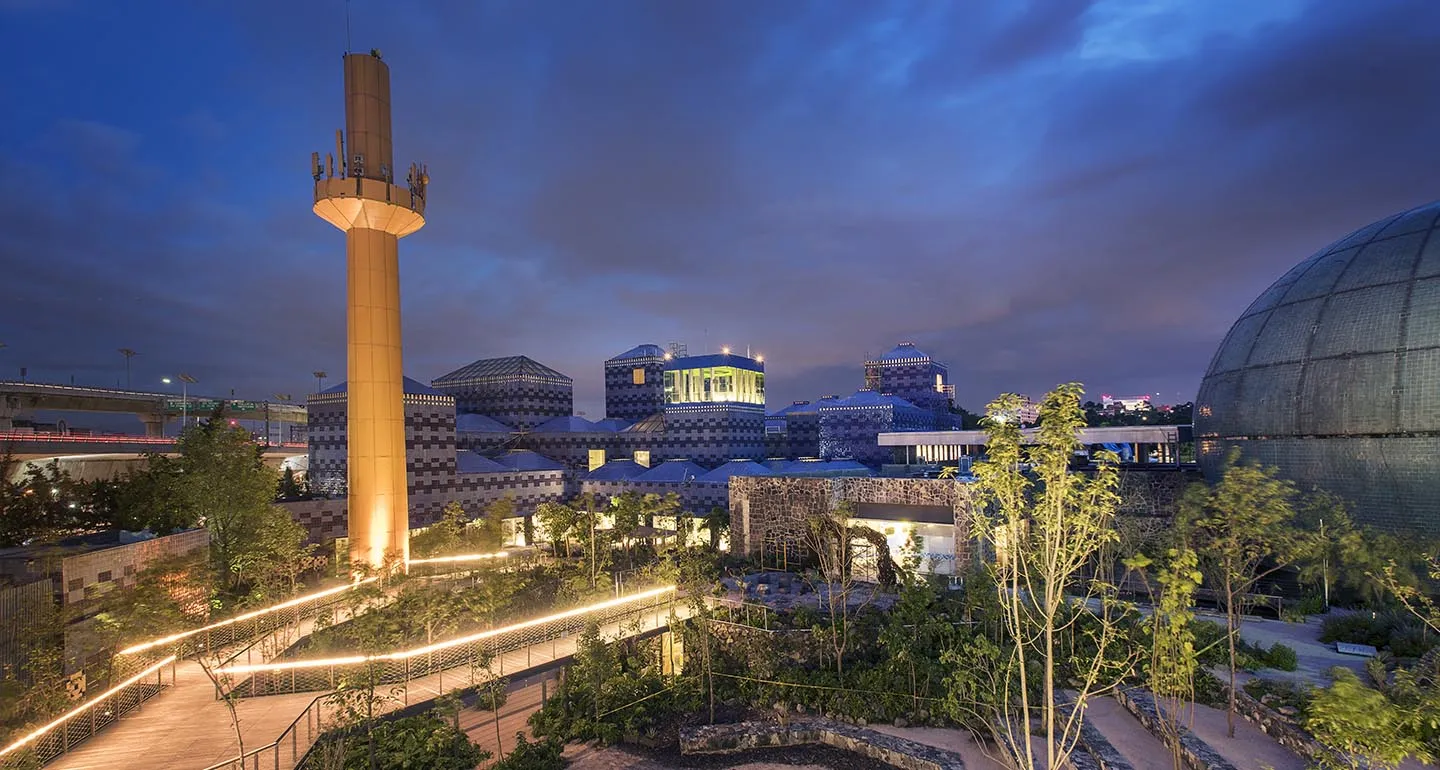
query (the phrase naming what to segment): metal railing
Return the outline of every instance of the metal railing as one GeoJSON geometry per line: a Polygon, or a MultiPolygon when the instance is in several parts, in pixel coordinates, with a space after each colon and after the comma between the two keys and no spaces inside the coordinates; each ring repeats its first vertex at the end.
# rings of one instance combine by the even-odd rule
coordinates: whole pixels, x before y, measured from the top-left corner
{"type": "Polygon", "coordinates": [[[176,661],[172,655],[154,663],[107,691],[20,738],[0,751],[0,768],[30,768],[44,765],[92,736],[101,729],[119,719],[168,686],[163,683],[163,669],[176,661]]]}
{"type": "Polygon", "coordinates": [[[674,608],[674,587],[644,593],[634,599],[602,602],[591,611],[584,607],[558,614],[419,648],[380,655],[282,662],[257,666],[236,666],[221,670],[222,679],[232,682],[221,694],[232,697],[251,697],[312,691],[333,690],[344,683],[371,685],[406,685],[415,680],[461,667],[469,667],[471,678],[491,660],[498,660],[502,676],[504,654],[524,650],[529,651],[546,642],[552,643],[552,660],[557,640],[579,634],[591,621],[603,626],[615,623],[623,627],[633,621],[643,629],[649,614],[656,613],[654,628],[662,624],[657,611],[661,608],[674,608]],[[236,675],[249,673],[248,678],[236,679],[236,675]]]}
{"type": "Polygon", "coordinates": [[[318,696],[309,703],[304,711],[299,715],[270,743],[250,750],[241,755],[210,766],[204,770],[259,770],[264,767],[279,770],[283,767],[294,768],[326,730],[340,726],[340,721],[336,718],[329,729],[324,726],[327,706],[334,706],[328,702],[339,700],[333,692],[318,696]]]}
{"type": "Polygon", "coordinates": [[[138,655],[152,658],[170,656],[183,659],[205,651],[221,650],[235,644],[261,638],[291,624],[297,624],[323,610],[344,602],[356,587],[375,580],[371,578],[364,581],[339,586],[288,600],[272,606],[246,613],[205,626],[138,644],[119,651],[118,656],[138,655]]]}

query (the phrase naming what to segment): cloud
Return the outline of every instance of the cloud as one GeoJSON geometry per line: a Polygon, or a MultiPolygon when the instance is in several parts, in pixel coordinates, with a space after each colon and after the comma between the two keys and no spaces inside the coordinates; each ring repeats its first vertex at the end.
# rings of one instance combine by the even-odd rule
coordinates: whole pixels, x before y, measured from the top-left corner
{"type": "MultiPolygon", "coordinates": [[[[525,353],[576,378],[577,408],[601,413],[601,361],[640,342],[749,345],[765,353],[775,405],[858,387],[863,357],[909,338],[950,366],[961,402],[974,410],[1002,390],[1037,391],[1078,378],[1096,390],[1191,395],[1229,323],[1274,277],[1347,230],[1432,197],[1437,153],[1440,8],[1426,2],[1229,4],[1065,2],[1008,4],[579,1],[565,4],[435,2],[418,7],[355,1],[350,7],[354,48],[380,47],[393,68],[397,163],[427,160],[433,177],[427,227],[401,244],[408,373],[426,380],[483,356],[525,353]]],[[[136,377],[192,368],[205,384],[255,395],[308,390],[311,370],[344,371],[343,253],[340,235],[309,214],[308,153],[328,150],[342,120],[339,76],[345,24],[329,6],[264,1],[118,22],[146,40],[146,62],[186,54],[209,88],[159,84],[122,102],[56,99],[66,83],[84,84],[102,64],[124,83],[149,69],[115,42],[65,50],[39,32],[93,23],[74,9],[33,7],[3,15],[21,41],[0,62],[44,69],[50,91],[19,94],[36,119],[0,127],[0,261],[11,276],[0,314],[1,366],[23,360],[54,379],[113,376],[124,368],[116,347],[137,348],[136,377]],[[188,40],[220,30],[199,60],[188,40]]]]}

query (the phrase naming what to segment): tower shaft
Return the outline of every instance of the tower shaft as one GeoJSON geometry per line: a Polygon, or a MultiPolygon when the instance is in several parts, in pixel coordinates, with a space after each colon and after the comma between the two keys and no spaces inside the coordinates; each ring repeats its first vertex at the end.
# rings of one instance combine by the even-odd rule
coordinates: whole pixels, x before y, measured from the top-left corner
{"type": "Polygon", "coordinates": [[[408,514],[398,253],[398,239],[424,226],[424,180],[412,171],[406,188],[394,186],[392,169],[389,71],[376,53],[345,55],[346,144],[338,176],[326,174],[323,167],[315,169],[315,213],[346,233],[347,265],[347,444],[349,545],[352,567],[402,567],[408,557],[408,514]]]}

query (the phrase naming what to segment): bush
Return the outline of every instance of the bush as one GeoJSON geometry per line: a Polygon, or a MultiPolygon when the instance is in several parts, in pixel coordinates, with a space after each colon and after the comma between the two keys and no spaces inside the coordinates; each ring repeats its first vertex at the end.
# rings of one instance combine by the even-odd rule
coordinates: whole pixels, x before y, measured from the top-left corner
{"type": "Polygon", "coordinates": [[[563,744],[553,738],[547,738],[532,743],[527,741],[523,733],[516,733],[517,743],[511,753],[504,759],[492,765],[491,770],[561,770],[565,765],[565,761],[562,757],[563,744]]]}
{"type": "Polygon", "coordinates": [[[1341,642],[1370,645],[1380,650],[1386,650],[1400,658],[1418,658],[1437,645],[1437,640],[1419,620],[1410,615],[1396,612],[1386,612],[1372,616],[1364,614],[1352,614],[1326,617],[1319,640],[1325,642],[1341,642]]]}
{"type": "Polygon", "coordinates": [[[1295,650],[1286,645],[1276,642],[1265,654],[1265,663],[1268,667],[1287,672],[1296,670],[1298,663],[1298,658],[1295,650]]]}

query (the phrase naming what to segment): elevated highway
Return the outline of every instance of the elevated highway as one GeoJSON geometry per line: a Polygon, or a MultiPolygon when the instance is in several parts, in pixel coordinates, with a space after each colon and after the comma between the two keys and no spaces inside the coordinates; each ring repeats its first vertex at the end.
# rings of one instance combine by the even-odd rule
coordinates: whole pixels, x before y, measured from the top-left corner
{"type": "MultiPolygon", "coordinates": [[[[143,464],[149,454],[174,455],[175,439],[161,436],[95,435],[69,435],[0,431],[0,457],[8,456],[18,461],[11,474],[23,474],[27,466],[47,464],[54,459],[76,481],[89,481],[110,479],[132,467],[143,464]]],[[[308,447],[303,443],[288,443],[264,446],[263,453],[266,463],[277,467],[289,461],[293,465],[306,455],[308,447]]]]}
{"type": "Polygon", "coordinates": [[[134,414],[145,424],[146,436],[163,436],[165,421],[186,415],[207,416],[222,404],[228,417],[241,420],[268,421],[302,424],[306,422],[307,411],[305,405],[286,402],[256,401],[184,395],[177,398],[176,394],[11,380],[0,382],[0,432],[13,430],[15,417],[26,410],[66,411],[134,414]]]}

